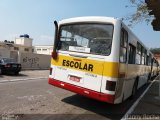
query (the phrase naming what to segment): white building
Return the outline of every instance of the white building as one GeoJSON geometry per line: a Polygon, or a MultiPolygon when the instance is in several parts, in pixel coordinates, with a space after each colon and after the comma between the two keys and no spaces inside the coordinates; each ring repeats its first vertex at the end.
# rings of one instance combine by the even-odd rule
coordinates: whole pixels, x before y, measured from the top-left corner
{"type": "Polygon", "coordinates": [[[38,45],[40,46],[34,46],[34,53],[40,54],[51,55],[51,54],[53,50],[53,45],[40,45],[42,46],[38,45]]]}
{"type": "Polygon", "coordinates": [[[32,41],[34,39],[29,38],[29,35],[21,35],[20,38],[16,38],[14,43],[14,41],[9,41],[5,40],[4,42],[0,42],[0,57],[8,57],[13,58],[17,60],[18,58],[18,56],[19,52],[26,53],[31,53],[33,52],[32,41]]]}
{"type": "Polygon", "coordinates": [[[38,54],[51,55],[51,54],[53,50],[53,45],[42,45],[32,46],[33,39],[28,36],[30,35],[25,34],[24,35],[20,35],[20,37],[19,38],[15,38],[15,42],[13,41],[9,41],[5,40],[4,42],[0,42],[0,57],[12,57],[16,59],[17,59],[17,57],[19,53],[19,52],[24,53],[34,53],[38,54]]]}
{"type": "Polygon", "coordinates": [[[15,44],[22,45],[23,46],[32,47],[32,43],[33,39],[28,37],[30,36],[26,34],[24,35],[20,35],[20,37],[15,39],[15,44]]]}
{"type": "Polygon", "coordinates": [[[6,40],[2,42],[0,42],[0,57],[4,57],[13,58],[22,65],[22,69],[26,70],[29,69],[49,69],[50,65],[51,55],[50,55],[53,48],[53,46],[37,46],[33,47],[32,44],[33,39],[28,37],[30,36],[26,34],[25,35],[21,35],[20,37],[15,39],[15,43],[14,41],[8,41],[6,40]],[[34,47],[35,49],[35,53],[33,53],[34,51],[34,47]]]}

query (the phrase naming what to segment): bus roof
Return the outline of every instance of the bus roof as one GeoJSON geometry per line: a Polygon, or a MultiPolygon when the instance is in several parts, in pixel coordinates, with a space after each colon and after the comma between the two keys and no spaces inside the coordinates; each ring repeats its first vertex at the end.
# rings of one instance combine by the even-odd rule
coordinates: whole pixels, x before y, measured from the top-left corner
{"type": "Polygon", "coordinates": [[[104,23],[108,23],[106,22],[113,23],[114,25],[115,22],[120,20],[121,19],[112,18],[114,17],[109,17],[95,16],[87,16],[85,17],[77,17],[73,18],[65,19],[61,21],[59,21],[59,24],[61,24],[73,23],[78,22],[99,22],[102,23],[100,22],[104,23]]]}

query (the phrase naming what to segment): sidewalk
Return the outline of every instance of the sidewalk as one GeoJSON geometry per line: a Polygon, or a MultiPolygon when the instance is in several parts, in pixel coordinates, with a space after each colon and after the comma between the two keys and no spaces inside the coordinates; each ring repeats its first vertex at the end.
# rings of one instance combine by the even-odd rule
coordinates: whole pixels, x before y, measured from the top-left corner
{"type": "Polygon", "coordinates": [[[132,115],[141,115],[145,117],[146,114],[146,116],[149,115],[153,115],[151,116],[158,115],[159,119],[160,117],[160,99],[156,99],[157,96],[158,98],[159,92],[159,84],[160,80],[156,80],[152,85],[145,95],[144,96],[140,101],[132,113],[132,115]]]}
{"type": "Polygon", "coordinates": [[[49,70],[24,70],[26,71],[22,71],[18,74],[20,75],[14,75],[10,74],[6,75],[0,75],[0,81],[5,80],[10,80],[19,79],[23,79],[38,78],[47,78],[49,75],[49,70]]]}

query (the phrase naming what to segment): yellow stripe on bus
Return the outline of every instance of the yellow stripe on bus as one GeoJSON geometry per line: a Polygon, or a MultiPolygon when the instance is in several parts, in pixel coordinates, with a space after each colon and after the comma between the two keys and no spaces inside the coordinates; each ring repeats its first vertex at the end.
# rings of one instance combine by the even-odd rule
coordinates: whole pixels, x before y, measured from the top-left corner
{"type": "Polygon", "coordinates": [[[118,78],[118,75],[119,63],[115,62],[111,62],[101,61],[94,60],[82,58],[71,57],[69,56],[59,55],[57,59],[56,60],[52,59],[51,60],[51,64],[57,66],[59,66],[72,69],[81,71],[88,72],[94,74],[101,75],[114,78],[118,78]]]}

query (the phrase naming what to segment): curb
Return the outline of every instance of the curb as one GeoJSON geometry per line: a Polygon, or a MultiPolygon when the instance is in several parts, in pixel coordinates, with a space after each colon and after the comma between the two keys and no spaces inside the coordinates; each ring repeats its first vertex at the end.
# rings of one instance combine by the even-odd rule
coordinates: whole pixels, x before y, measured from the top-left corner
{"type": "Polygon", "coordinates": [[[131,114],[135,109],[137,105],[138,105],[140,101],[148,91],[152,85],[156,80],[159,76],[159,75],[155,78],[154,78],[153,82],[152,80],[150,84],[141,95],[132,105],[129,109],[121,119],[122,120],[127,120],[129,115],[131,115],[131,114]]]}
{"type": "Polygon", "coordinates": [[[19,81],[23,81],[31,80],[42,79],[47,79],[49,77],[38,77],[34,78],[29,78],[19,79],[7,80],[0,80],[0,83],[15,82],[19,81]]]}

